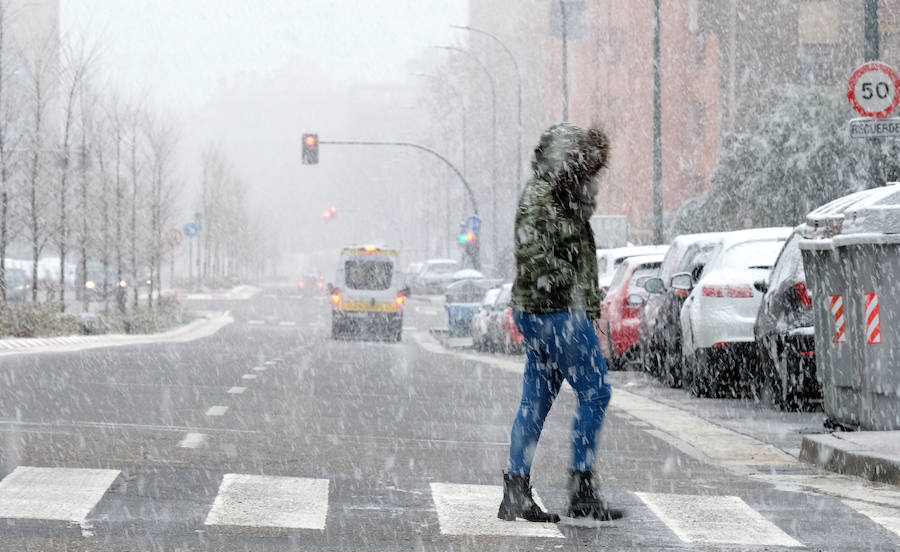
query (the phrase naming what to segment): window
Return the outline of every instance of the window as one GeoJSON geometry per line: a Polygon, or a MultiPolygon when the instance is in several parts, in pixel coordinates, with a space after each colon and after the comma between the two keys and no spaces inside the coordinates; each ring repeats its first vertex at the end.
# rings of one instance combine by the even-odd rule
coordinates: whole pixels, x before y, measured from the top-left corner
{"type": "Polygon", "coordinates": [[[353,289],[376,290],[384,290],[390,288],[393,265],[390,261],[380,260],[370,260],[348,260],[345,264],[345,281],[348,288],[353,289]]]}

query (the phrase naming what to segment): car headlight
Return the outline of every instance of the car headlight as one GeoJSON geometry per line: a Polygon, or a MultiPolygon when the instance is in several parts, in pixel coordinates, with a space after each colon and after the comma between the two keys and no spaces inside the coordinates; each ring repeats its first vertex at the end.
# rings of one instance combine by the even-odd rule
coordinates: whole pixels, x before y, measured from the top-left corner
{"type": "Polygon", "coordinates": [[[85,282],[85,286],[86,288],[91,290],[95,289],[96,285],[94,281],[90,280],[89,280],[85,282]]]}

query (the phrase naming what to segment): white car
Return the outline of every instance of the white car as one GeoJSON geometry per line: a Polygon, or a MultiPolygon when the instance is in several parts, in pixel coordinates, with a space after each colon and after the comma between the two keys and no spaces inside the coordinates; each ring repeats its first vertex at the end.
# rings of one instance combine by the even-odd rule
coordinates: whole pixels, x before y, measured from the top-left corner
{"type": "Polygon", "coordinates": [[[441,294],[445,292],[447,285],[455,281],[453,276],[460,268],[460,263],[452,259],[431,259],[424,262],[420,272],[415,279],[416,289],[412,290],[416,293],[429,294],[441,294]]]}
{"type": "Polygon", "coordinates": [[[763,294],[754,288],[754,283],[767,278],[792,229],[787,227],[745,230],[727,233],[710,258],[699,281],[693,285],[691,274],[677,274],[672,279],[672,288],[691,291],[682,308],[680,318],[682,335],[683,375],[685,387],[697,396],[741,396],[747,372],[755,361],[754,325],[763,294]]]}
{"type": "Polygon", "coordinates": [[[609,288],[616,271],[625,259],[635,256],[666,254],[669,245],[653,245],[651,246],[633,246],[609,249],[598,249],[596,253],[598,265],[598,282],[601,290],[604,294],[609,288]]]}

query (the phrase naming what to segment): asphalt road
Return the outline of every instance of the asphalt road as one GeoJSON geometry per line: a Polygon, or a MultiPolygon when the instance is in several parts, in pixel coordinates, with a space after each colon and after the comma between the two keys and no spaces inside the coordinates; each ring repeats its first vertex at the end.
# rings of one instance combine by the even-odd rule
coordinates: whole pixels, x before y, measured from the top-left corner
{"type": "MultiPolygon", "coordinates": [[[[741,408],[710,407],[701,418],[696,401],[676,411],[682,391],[656,391],[637,375],[614,374],[615,398],[604,429],[599,472],[605,497],[629,511],[629,517],[613,523],[563,523],[552,526],[495,520],[511,422],[519,399],[520,383],[516,359],[440,352],[425,330],[441,322],[440,308],[420,299],[408,302],[403,343],[331,340],[327,297],[299,297],[291,290],[268,288],[250,300],[194,305],[199,308],[229,310],[236,321],[213,336],[192,342],[0,357],[0,550],[58,551],[211,550],[231,551],[306,550],[787,550],[884,551],[900,549],[900,491],[834,478],[790,461],[767,463],[728,430],[708,430],[740,423],[741,408]],[[684,441],[677,437],[672,413],[684,413],[684,441]],[[821,491],[790,482],[816,480],[821,491]]],[[[564,511],[573,394],[564,389],[547,422],[533,470],[536,492],[551,510],[564,511]]],[[[763,414],[747,421],[750,428],[767,425],[763,414]]]]}

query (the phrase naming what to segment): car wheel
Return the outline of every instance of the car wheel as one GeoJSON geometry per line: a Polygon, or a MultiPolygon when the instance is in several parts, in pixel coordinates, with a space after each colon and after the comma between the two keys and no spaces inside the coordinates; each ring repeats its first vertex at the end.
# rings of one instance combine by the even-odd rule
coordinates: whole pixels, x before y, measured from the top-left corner
{"type": "Polygon", "coordinates": [[[333,318],[331,328],[331,338],[336,340],[340,338],[340,334],[338,324],[333,318]]]}
{"type": "Polygon", "coordinates": [[[692,356],[692,361],[693,369],[692,373],[693,377],[691,385],[691,393],[696,396],[701,397],[717,397],[718,386],[715,380],[711,373],[710,359],[706,351],[700,350],[696,350],[692,356]]]}

